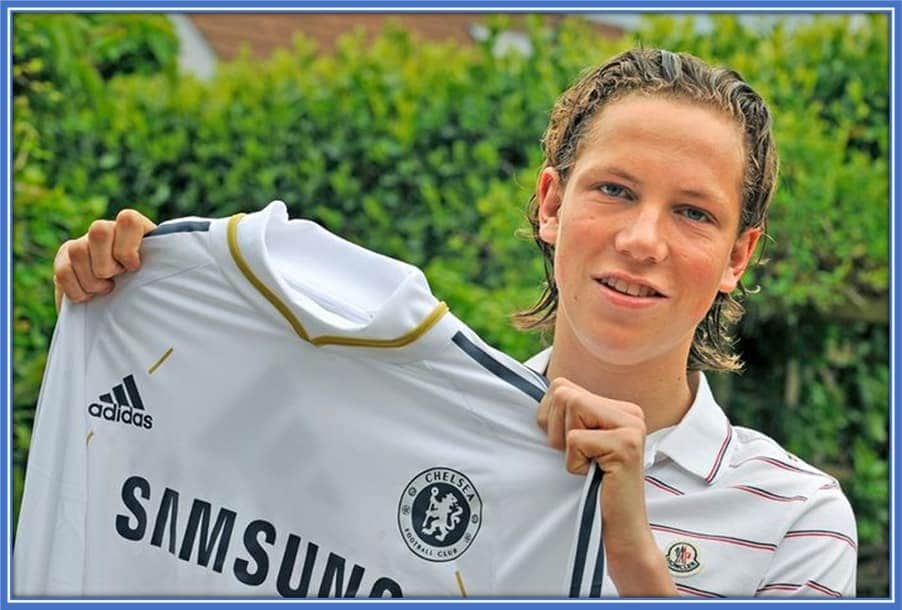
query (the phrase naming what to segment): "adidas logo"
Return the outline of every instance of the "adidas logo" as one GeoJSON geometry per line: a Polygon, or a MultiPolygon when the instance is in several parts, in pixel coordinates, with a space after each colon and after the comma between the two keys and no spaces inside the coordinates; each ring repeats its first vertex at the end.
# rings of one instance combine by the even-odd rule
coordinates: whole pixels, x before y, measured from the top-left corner
{"type": "Polygon", "coordinates": [[[152,416],[145,412],[144,405],[135,383],[134,377],[130,374],[123,379],[122,383],[113,387],[111,393],[106,393],[99,396],[99,402],[95,402],[89,405],[88,411],[91,416],[117,422],[133,425],[140,428],[151,429],[153,424],[152,416]]]}

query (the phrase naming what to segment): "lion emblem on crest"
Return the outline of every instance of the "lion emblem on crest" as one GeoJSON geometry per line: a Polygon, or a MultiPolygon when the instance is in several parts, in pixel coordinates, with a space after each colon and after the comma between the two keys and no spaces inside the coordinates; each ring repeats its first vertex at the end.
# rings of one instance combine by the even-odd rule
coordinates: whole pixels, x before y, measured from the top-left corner
{"type": "Polygon", "coordinates": [[[422,533],[435,536],[437,541],[444,541],[449,532],[453,531],[460,522],[464,510],[458,503],[457,499],[452,493],[447,493],[439,500],[439,490],[435,486],[430,489],[431,496],[429,506],[421,527],[422,533]]]}

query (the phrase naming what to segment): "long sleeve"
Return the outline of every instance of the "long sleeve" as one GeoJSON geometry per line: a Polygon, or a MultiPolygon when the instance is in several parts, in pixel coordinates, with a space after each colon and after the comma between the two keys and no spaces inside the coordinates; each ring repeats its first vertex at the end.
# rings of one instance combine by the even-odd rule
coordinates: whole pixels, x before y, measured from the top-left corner
{"type": "Polygon", "coordinates": [[[35,597],[80,595],[82,591],[85,543],[86,475],[86,445],[88,441],[85,408],[86,324],[88,313],[85,307],[66,302],[55,329],[37,407],[26,473],[25,485],[13,555],[13,595],[35,597]]]}

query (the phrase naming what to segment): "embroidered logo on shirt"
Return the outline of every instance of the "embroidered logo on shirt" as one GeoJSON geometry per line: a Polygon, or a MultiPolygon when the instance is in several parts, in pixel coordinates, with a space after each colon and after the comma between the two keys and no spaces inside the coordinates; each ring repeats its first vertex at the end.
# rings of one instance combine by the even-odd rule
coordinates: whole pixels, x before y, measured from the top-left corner
{"type": "Polygon", "coordinates": [[[88,407],[88,413],[94,417],[130,425],[149,430],[153,427],[153,417],[146,412],[143,401],[138,391],[133,375],[129,374],[118,384],[113,387],[111,392],[105,393],[98,397],[98,402],[91,403],[88,407]]]}
{"type": "Polygon", "coordinates": [[[682,541],[671,544],[666,553],[666,557],[668,568],[674,576],[689,576],[698,572],[701,566],[698,557],[698,551],[692,544],[682,541]]]}
{"type": "Polygon", "coordinates": [[[444,562],[456,559],[467,550],[475,538],[481,526],[482,516],[482,506],[481,499],[473,483],[463,474],[450,468],[436,467],[422,472],[412,479],[404,489],[399,503],[398,522],[402,538],[413,553],[427,561],[444,562]]]}

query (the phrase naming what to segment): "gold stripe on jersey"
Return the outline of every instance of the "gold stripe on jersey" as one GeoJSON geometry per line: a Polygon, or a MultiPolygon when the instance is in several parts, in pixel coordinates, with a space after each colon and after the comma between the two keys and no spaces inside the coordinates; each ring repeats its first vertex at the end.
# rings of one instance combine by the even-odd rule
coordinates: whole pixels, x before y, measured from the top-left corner
{"type": "Polygon", "coordinates": [[[466,598],[467,596],[466,589],[465,589],[461,573],[460,571],[455,571],[455,575],[460,592],[462,597],[466,598]]]}
{"type": "Polygon", "coordinates": [[[161,356],[161,358],[152,365],[148,370],[148,374],[151,375],[159,368],[172,353],[175,348],[171,347],[161,356]]]}
{"type": "Polygon", "coordinates": [[[246,278],[279,312],[288,322],[300,338],[316,346],[331,345],[382,348],[396,348],[405,346],[415,341],[431,329],[449,310],[445,302],[439,302],[436,306],[417,326],[400,336],[392,339],[372,339],[327,335],[312,338],[292,311],[279,297],[255,275],[240,250],[237,237],[238,225],[245,214],[241,213],[231,217],[228,224],[227,233],[228,246],[233,259],[239,269],[246,278]]]}

